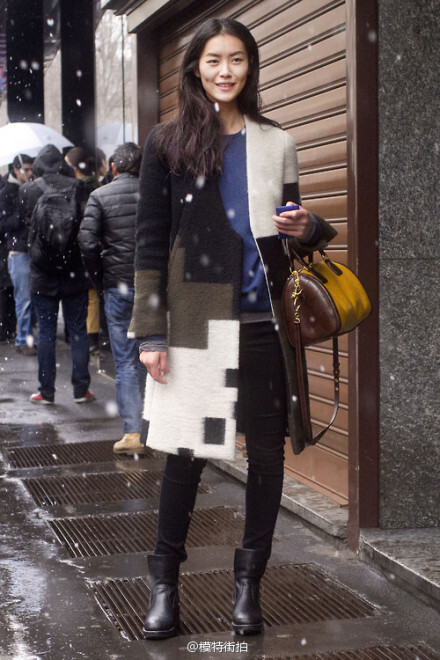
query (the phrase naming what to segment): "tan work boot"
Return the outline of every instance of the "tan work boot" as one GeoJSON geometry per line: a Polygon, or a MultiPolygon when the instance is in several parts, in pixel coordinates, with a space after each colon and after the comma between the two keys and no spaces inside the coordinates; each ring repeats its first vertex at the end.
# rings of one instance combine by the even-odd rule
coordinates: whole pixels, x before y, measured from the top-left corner
{"type": "Polygon", "coordinates": [[[126,433],[121,440],[120,440],[113,445],[113,452],[117,454],[123,454],[132,455],[136,453],[140,454],[145,452],[145,448],[140,442],[140,433],[126,433]]]}

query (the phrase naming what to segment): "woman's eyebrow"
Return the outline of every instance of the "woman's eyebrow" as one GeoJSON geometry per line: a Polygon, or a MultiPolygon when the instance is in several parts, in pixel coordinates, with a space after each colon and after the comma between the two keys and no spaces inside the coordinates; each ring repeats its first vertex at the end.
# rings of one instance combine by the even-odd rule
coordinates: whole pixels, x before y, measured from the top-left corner
{"type": "MultiPolygon", "coordinates": [[[[211,52],[207,53],[206,53],[205,57],[219,57],[222,55],[217,53],[211,52]]],[[[228,56],[231,57],[238,55],[242,55],[245,53],[242,51],[234,51],[236,52],[229,53],[228,56]]]]}

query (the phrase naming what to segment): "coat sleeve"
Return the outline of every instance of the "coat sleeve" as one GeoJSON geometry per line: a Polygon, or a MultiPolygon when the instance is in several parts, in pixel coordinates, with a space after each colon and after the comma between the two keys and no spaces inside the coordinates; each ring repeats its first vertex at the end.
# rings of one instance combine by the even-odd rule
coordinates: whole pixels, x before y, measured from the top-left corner
{"type": "Polygon", "coordinates": [[[167,336],[167,301],[166,297],[171,226],[171,204],[170,171],[163,159],[158,154],[154,145],[154,128],[147,140],[143,157],[140,176],[140,196],[136,219],[135,280],[135,294],[133,314],[129,332],[138,338],[161,335],[167,336]]]}
{"type": "MultiPolygon", "coordinates": [[[[298,180],[298,167],[296,147],[294,142],[290,135],[285,133],[286,139],[284,175],[284,185],[283,198],[291,200],[302,205],[298,180]]],[[[337,231],[325,220],[320,216],[313,214],[319,226],[320,231],[314,233],[313,242],[309,243],[293,238],[289,238],[289,244],[293,250],[303,256],[320,249],[324,249],[331,240],[337,235],[337,231]]]]}
{"type": "Polygon", "coordinates": [[[102,266],[101,253],[102,247],[103,209],[99,197],[92,193],[89,198],[86,206],[78,235],[78,240],[84,265],[94,286],[98,291],[102,289],[102,266]]]}

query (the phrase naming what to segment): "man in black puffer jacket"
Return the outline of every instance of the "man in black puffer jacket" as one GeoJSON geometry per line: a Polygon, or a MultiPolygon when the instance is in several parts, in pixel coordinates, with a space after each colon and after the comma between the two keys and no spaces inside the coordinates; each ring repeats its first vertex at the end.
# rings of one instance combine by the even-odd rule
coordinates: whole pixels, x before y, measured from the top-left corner
{"type": "Polygon", "coordinates": [[[135,221],[139,192],[139,170],[143,151],[133,143],[126,143],[116,149],[112,166],[114,178],[112,182],[92,192],[88,201],[78,237],[85,266],[96,289],[104,292],[104,303],[111,348],[116,367],[116,397],[119,413],[123,421],[124,437],[113,446],[114,453],[134,454],[143,452],[144,448],[140,441],[140,435],[146,371],[139,359],[139,343],[136,339],[127,337],[133,306],[134,292],[135,221]]]}
{"type": "Polygon", "coordinates": [[[73,235],[78,231],[87,197],[87,191],[81,183],[70,175],[69,169],[58,149],[50,144],[42,148],[38,154],[33,166],[35,180],[22,186],[19,191],[19,212],[25,224],[32,229],[29,234],[29,249],[31,256],[31,265],[30,288],[37,315],[39,328],[38,346],[37,350],[39,367],[39,392],[30,397],[31,402],[39,404],[53,404],[55,395],[56,357],[55,348],[59,303],[62,302],[64,319],[69,331],[72,360],[72,380],[74,401],[79,404],[95,400],[94,394],[89,391],[90,375],[88,367],[89,351],[86,322],[89,284],[82,261],[77,239],[75,236],[62,268],[52,268],[47,259],[47,267],[42,268],[40,264],[45,262],[40,234],[37,227],[33,223],[33,212],[46,187],[67,196],[72,195],[76,212],[73,224],[73,235]]]}

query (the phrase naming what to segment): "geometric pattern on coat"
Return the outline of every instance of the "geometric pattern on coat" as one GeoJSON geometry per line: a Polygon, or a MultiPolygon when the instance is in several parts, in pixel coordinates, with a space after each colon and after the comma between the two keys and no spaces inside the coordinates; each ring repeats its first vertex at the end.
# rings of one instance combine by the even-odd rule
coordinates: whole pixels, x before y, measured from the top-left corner
{"type": "Polygon", "coordinates": [[[159,384],[147,375],[144,416],[143,436],[149,433],[148,446],[155,449],[177,454],[188,453],[196,457],[234,459],[236,438],[236,405],[238,394],[237,389],[239,321],[229,320],[209,320],[207,331],[207,345],[204,349],[196,348],[168,347],[168,365],[171,371],[166,375],[167,385],[159,384]],[[190,384],[198,382],[199,387],[195,390],[190,384]],[[160,396],[154,396],[160,387],[160,396]],[[174,415],[168,415],[172,406],[174,415]]]}
{"type": "Polygon", "coordinates": [[[181,247],[182,239],[178,236],[174,244],[170,261],[172,265],[169,277],[168,306],[179,320],[179,324],[171,324],[169,328],[169,345],[204,349],[208,344],[208,332],[207,319],[220,320],[229,320],[233,318],[233,311],[232,306],[234,291],[232,283],[228,282],[203,281],[203,270],[208,270],[208,265],[213,261],[206,252],[202,252],[200,263],[192,267],[187,258],[185,248],[181,247]]]}

